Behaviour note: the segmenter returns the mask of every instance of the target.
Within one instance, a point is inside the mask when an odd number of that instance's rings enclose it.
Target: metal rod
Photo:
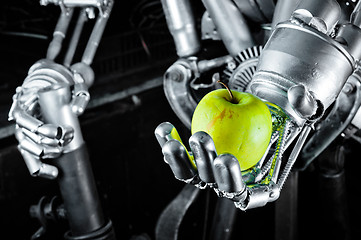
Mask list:
[[[305,125],[304,128],[300,134],[300,135],[291,153],[284,169],[279,179],[278,183],[280,190],[281,190],[286,180],[289,175],[294,164],[306,140],[308,135],[309,134],[311,130],[311,126],[307,125]]]
[[[173,38],[178,56],[181,57],[185,57],[190,56],[198,52],[200,48],[200,43],[198,35],[196,28],[196,22],[191,7],[190,0],[176,0],[178,1],[170,0],[161,0],[162,5],[163,9],[166,19],[169,30]]]
[[[49,45],[47,52],[47,59],[52,60],[54,60],[58,55],[61,50],[62,46],[62,42],[66,35],[67,30],[73,14],[73,9],[69,9],[66,11],[62,11],[62,12],[57,23],[55,30],[53,34],[53,38],[50,44]]]
[[[359,1],[351,14],[350,19],[351,23],[360,28],[361,28],[361,13],[360,15],[361,9],[361,1]]]
[[[235,56],[243,50],[247,48],[251,47],[255,45],[254,41],[247,24],[242,14],[231,0],[225,0],[221,1],[217,0],[202,0],[203,3],[212,19],[223,42],[229,53],[233,56]],[[230,23],[237,23],[235,24],[228,24]]]
[[[57,166],[60,172],[58,179],[61,194],[63,199],[72,236],[80,236],[98,230],[106,224],[103,214],[91,167],[87,150],[85,144],[78,149],[63,155],[59,158],[53,160],[54,165]]]
[[[64,5],[68,7],[71,6],[83,7],[87,6],[91,6],[98,7],[96,6],[103,4],[101,3],[107,1],[105,0],[63,0]]]
[[[68,67],[70,66],[74,56],[76,49],[78,45],[81,34],[85,21],[87,20],[86,11],[85,9],[82,9],[79,15],[78,20],[71,39],[69,46],[64,59],[64,64],[67,68]]]
[[[96,7],[103,4],[106,0],[40,0],[40,4],[43,5],[52,4],[59,5],[63,5],[66,7],[86,7],[91,6]]]
[[[79,238],[100,231],[99,234],[103,234],[102,230],[106,223],[102,210],[96,187],[95,180],[92,171],[87,150],[83,140],[79,122],[76,115],[71,111],[70,102],[70,90],[69,86],[55,85],[39,92],[39,103],[46,122],[61,126],[71,126],[74,130],[74,138],[71,143],[64,147],[64,154],[57,159],[53,159],[51,163],[55,165],[59,170],[59,174],[57,179],[67,215],[67,219],[69,223],[72,239],[89,239],[91,238]],[[106,239],[99,236],[91,239]]]
[[[107,11],[102,14],[99,14],[97,20],[90,37],[85,50],[82,58],[82,62],[90,66],[92,62],[103,34],[106,25],[113,5],[113,2],[114,1],[110,0],[108,6]]]

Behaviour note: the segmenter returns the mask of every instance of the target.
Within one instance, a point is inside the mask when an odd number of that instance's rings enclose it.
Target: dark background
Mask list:
[[[161,77],[165,71],[177,58],[171,37],[167,29],[159,1],[137,1],[116,1],[113,11],[96,56],[93,66],[96,76],[95,82],[90,91],[94,108],[90,107],[80,119],[83,134],[87,144],[99,193],[106,215],[112,219],[118,239],[155,239],[155,224],[162,211],[185,185],[176,180],[164,160],[153,133],[158,124],[165,121],[172,122],[178,129],[183,139],[188,139],[190,133],[180,122],[171,109],[164,95],[161,84]],[[21,85],[30,66],[44,56],[60,11],[58,7],[52,6],[42,7],[34,0],[3,1],[0,11],[0,120],[2,135],[0,141],[0,239],[28,239],[40,226],[36,219],[29,217],[29,207],[37,203],[42,196],[51,196],[59,195],[57,183],[53,181],[31,177],[16,147],[17,143],[11,132],[13,125],[6,120],[16,86]],[[320,179],[320,172],[316,162],[304,171],[299,172],[298,185],[292,186],[298,189],[297,201],[298,205],[296,214],[299,239],[310,238],[346,239],[345,234],[351,239],[356,239],[361,233],[359,226],[361,213],[358,198],[360,157],[358,143],[350,140],[343,143],[346,148],[346,184],[347,200],[336,206],[328,197],[329,192],[325,193],[323,184],[330,183]],[[238,211],[232,239],[275,239],[276,231],[280,231],[275,222],[275,203],[270,203],[265,207],[244,212]],[[204,190],[190,209],[180,229],[181,239],[209,239],[209,231],[217,198],[212,191]],[[44,239],[61,239],[67,228],[66,222],[61,221],[57,223],[52,223]],[[341,223],[331,217],[338,210],[349,217],[349,223]],[[160,79],[156,84],[148,88],[141,87],[155,79]],[[202,6],[197,2],[196,13],[203,12]],[[82,36],[81,47],[85,46],[87,35]],[[113,101],[111,96],[118,96],[117,93],[125,93]],[[106,102],[99,105],[95,104],[96,100]],[[90,31],[91,21],[87,27]],[[78,52],[77,59],[81,56]]]

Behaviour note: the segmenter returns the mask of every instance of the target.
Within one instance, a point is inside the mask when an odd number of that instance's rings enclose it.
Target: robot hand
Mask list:
[[[193,184],[201,188],[212,187],[220,196],[232,199],[238,208],[243,210],[264,205],[268,202],[276,200],[283,185],[313,126],[323,127],[325,135],[315,134],[309,139],[305,152],[311,154],[313,158],[344,130],[356,113],[355,109],[359,108],[356,93],[352,95],[346,85],[359,87],[359,73],[354,73],[361,58],[361,29],[360,16],[361,2],[357,3],[349,19],[341,19],[341,13],[346,13],[336,0],[320,1],[310,0],[294,1],[288,6],[284,0],[277,3],[272,22],[272,35],[265,34],[267,42],[263,47],[257,47],[252,39],[251,31],[234,27],[247,24],[229,24],[244,22],[238,11],[231,11],[235,7],[232,1],[219,2],[204,0],[204,4],[209,16],[205,15],[202,20],[211,18],[219,37],[234,60],[225,62],[227,66],[223,77],[228,81],[230,88],[249,92],[263,100],[278,106],[280,110],[271,110],[273,119],[273,133],[268,149],[256,165],[248,171],[241,171],[234,156],[227,154],[217,155],[212,138],[204,133],[196,133],[189,139],[190,151],[186,150],[173,126],[168,123],[162,123],[156,130],[155,134],[162,148],[165,160],[170,166],[176,178]],[[190,97],[194,93],[189,90],[191,81],[169,76],[183,75],[179,74],[185,65],[179,62],[167,70],[164,83],[165,93],[173,109],[185,125],[189,127],[192,114],[196,104]],[[169,29],[175,41],[178,55],[182,58],[197,54],[199,50],[193,42],[197,42],[195,37],[190,37],[192,43],[182,41],[181,33],[190,36],[196,36],[191,32],[174,27],[181,25],[169,13],[171,9],[183,9],[181,5],[174,5],[163,1]],[[340,121],[338,106],[344,105],[349,102],[348,108],[342,116],[346,121]],[[202,23],[202,39],[207,39],[209,26],[206,21]],[[292,145],[287,161],[281,162],[284,151]],[[188,26],[192,17],[184,15],[183,26]],[[345,122],[342,126],[335,128],[330,119],[335,119],[334,123]],[[249,13],[243,6],[238,6],[241,12]],[[181,83],[185,86],[181,89],[174,86]],[[191,49],[190,53],[184,54],[183,49]],[[240,36],[250,36],[247,40]],[[328,137],[318,137],[332,135],[332,140]],[[183,0],[184,5],[190,1]],[[297,139],[295,144],[290,144]]]
[[[155,131],[155,135],[162,149],[165,161],[170,167],[176,178],[187,183],[192,184],[201,189],[209,187],[214,189],[219,197],[225,197],[234,201],[236,207],[243,210],[264,206],[267,202],[271,202],[277,200],[284,183],[287,178],[294,163],[310,131],[310,126],[305,126],[302,131],[295,125],[283,114],[278,109],[270,107],[273,117],[273,133],[267,150],[257,164],[250,169],[241,172],[238,160],[231,154],[218,154],[211,136],[204,132],[198,132],[192,135],[189,140],[190,152],[186,149],[173,125],[166,122],[159,125]],[[281,166],[283,154],[285,150],[296,137],[299,134],[300,135],[286,163]]]
[[[29,169],[31,175],[40,176],[48,178],[55,178],[57,174],[57,170],[52,166],[42,163],[40,159],[54,158],[58,157],[63,151],[65,146],[69,144],[74,137],[74,130],[73,126],[57,125],[45,122],[41,112],[43,112],[39,103],[39,93],[58,86],[66,86],[73,89],[71,98],[68,104],[73,113],[77,115],[81,114],[84,110],[90,98],[84,78],[76,71],[71,71],[61,65],[46,59],[36,62],[30,69],[28,77],[24,80],[23,85],[17,88],[13,99],[13,103],[9,115],[9,120],[14,120],[16,124],[16,131],[15,135],[19,143],[18,147]],[[56,110],[61,112],[61,109]]]
[[[77,116],[83,113],[90,99],[88,89],[94,81],[94,75],[91,64],[108,19],[114,1],[99,1],[93,2],[85,1],[81,3],[72,1],[41,1],[43,5],[53,3],[61,7],[61,13],[47,52],[47,57],[35,63],[29,70],[28,75],[21,86],[17,88],[13,98],[13,103],[9,113],[9,119],[16,122],[16,131],[15,135],[19,143],[18,147],[32,176],[39,176],[52,179],[57,178],[58,172],[56,167],[45,163],[41,160],[58,157],[64,152],[73,150],[83,142]],[[95,18],[94,9],[99,9],[99,14],[91,35],[80,62],[72,64],[72,60],[77,47],[83,26],[87,18]],[[72,18],[74,7],[81,7],[77,23],[62,64],[54,62],[61,50],[63,41]],[[52,92],[54,98],[48,96],[47,92]]]

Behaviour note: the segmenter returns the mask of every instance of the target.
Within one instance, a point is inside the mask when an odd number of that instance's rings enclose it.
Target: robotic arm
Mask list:
[[[19,142],[18,148],[23,157],[31,175],[57,180],[70,229],[65,235],[65,239],[115,239],[111,221],[106,219],[103,213],[97,191],[88,155],[79,122],[78,116],[84,112],[90,99],[88,88],[93,84],[94,74],[91,65],[112,9],[113,0],[87,0],[83,1],[65,0],[41,0],[42,5],[52,4],[59,5],[61,9],[61,13],[48,49],[46,58],[38,61],[30,69],[22,85],[16,89],[8,119],[16,122],[16,137]],[[89,19],[95,19],[95,23],[80,62],[73,63],[73,58],[78,47],[81,34],[85,23]],[[46,204],[42,198],[39,204],[36,217],[38,217],[43,226],[33,235],[32,239],[38,238],[46,232],[46,223],[44,216],[51,216],[51,214],[44,214],[51,209],[52,201]],[[60,54],[63,49],[63,41],[67,35],[67,30],[75,12],[79,12],[78,19],[64,56],[63,63],[58,63]],[[79,11],[74,10],[79,7]]]
[[[9,114],[9,120],[16,121],[16,137],[19,142],[19,149],[23,156],[31,175],[53,179],[57,177],[58,172],[55,167],[42,162],[41,159],[54,158],[59,156],[64,152],[72,151],[81,145],[83,141],[78,121],[76,116],[83,113],[90,99],[88,89],[94,81],[94,73],[90,65],[93,59],[112,8],[113,1],[41,1],[42,6],[51,3],[61,6],[62,11],[47,52],[47,57],[36,62],[30,69],[23,85],[17,88]],[[65,116],[60,119],[46,119],[46,115],[51,115],[58,106],[51,106],[44,101],[43,107],[39,102],[41,97],[39,93],[49,91],[57,86],[68,88],[70,96],[64,103],[64,108],[69,108],[63,112],[58,109]],[[77,63],[72,63],[73,59],[85,21],[89,18],[95,18],[95,9],[99,9],[99,14],[81,61]],[[76,27],[62,65],[57,63],[56,59],[62,49],[62,42],[66,36],[68,27],[72,18],[75,6],[81,8]]]
[[[251,170],[241,171],[236,158],[229,154],[217,154],[213,141],[209,135],[203,132],[196,133],[189,140],[190,151],[186,150],[173,125],[169,123],[161,123],[155,131],[156,138],[161,146],[165,161],[169,164],[176,178],[201,188],[209,187],[214,189],[219,196],[228,198],[234,201],[236,207],[243,210],[260,207],[277,199],[286,180],[297,159],[306,166],[316,157],[338,136],[344,131],[354,118],[360,105],[359,94],[360,77],[358,67],[361,52],[359,15],[361,4],[355,6],[350,17],[336,0],[318,1],[311,0],[293,1],[278,1],[276,6],[272,6],[271,1],[260,1],[258,8],[253,7],[253,11],[249,11],[248,1],[219,1],[203,0],[208,18],[214,26],[212,37],[206,30],[205,16],[202,20],[202,39],[208,38],[221,39],[231,58],[223,58],[224,73],[220,76],[234,89],[249,92],[270,103],[269,107],[273,121],[273,134],[267,150],[261,159]],[[199,78],[202,72],[197,67],[203,61],[211,62],[217,59],[198,61],[188,55],[179,54],[182,47],[180,34],[174,28],[191,37],[193,43],[188,46],[199,46],[200,41],[195,38],[195,26],[190,15],[182,18],[188,32],[180,30],[182,25],[170,20],[173,16],[166,13],[168,8],[181,9],[164,0],[163,5],[170,30],[176,43],[177,51],[181,59],[167,70],[164,80],[164,89],[170,105],[186,126],[190,126],[191,117],[197,102],[195,97],[194,79]],[[243,14],[257,22],[267,22],[268,10],[274,8],[273,22],[269,25],[262,25],[265,30],[266,46],[257,46],[252,34],[248,28]],[[197,55],[199,48],[193,48],[188,54]],[[342,121],[342,126],[331,125],[336,121]],[[311,130],[316,128],[318,132],[309,137]],[[284,155],[287,148],[291,148],[288,156]],[[186,6],[189,1],[179,1]],[[198,64],[185,64],[194,61]],[[271,28],[272,34],[267,33]],[[177,78],[170,76],[182,76]]]

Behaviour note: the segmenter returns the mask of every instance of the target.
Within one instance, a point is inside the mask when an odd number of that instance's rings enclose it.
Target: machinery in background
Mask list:
[[[204,94],[219,87],[215,83],[220,78],[233,89],[250,92],[279,107],[271,108],[274,121],[274,132],[268,151],[262,159],[251,171],[241,172],[232,158],[215,154],[211,138],[202,139],[192,136],[191,150],[199,170],[193,169],[173,125],[169,123],[162,123],[156,130],[156,136],[162,148],[166,160],[177,178],[188,183],[184,189],[160,216],[155,231],[156,239],[178,239],[179,227],[189,207],[197,197],[200,189],[214,189],[219,196],[211,232],[212,239],[230,239],[237,209],[245,210],[265,206],[268,202],[276,201],[276,226],[290,232],[286,239],[294,239],[296,233],[286,224],[294,224],[297,207],[291,201],[297,201],[297,172],[292,174],[291,169],[304,170],[317,159],[322,175],[322,182],[332,207],[336,203],[343,203],[345,197],[344,168],[344,148],[338,139],[352,138],[359,141],[360,76],[358,62],[360,55],[359,4],[355,1],[268,0],[264,1],[232,0],[223,1],[203,0],[204,11],[199,17],[193,8],[197,3],[186,0],[174,1],[162,0],[163,9],[179,58],[164,74],[164,86],[165,94],[172,108],[184,125],[189,127],[192,114],[197,103]],[[31,207],[31,215],[37,217],[43,225],[32,238],[42,237],[47,228],[47,219],[68,219],[70,230],[64,237],[68,239],[115,239],[112,222],[105,217],[101,208],[78,119],[86,108],[90,97],[87,89],[93,84],[94,74],[91,65],[114,2],[107,0],[84,1],[64,0],[43,0],[42,4],[53,4],[61,6],[61,14],[45,59],[36,62],[30,69],[27,77],[14,96],[9,118],[16,123],[16,135],[21,153],[32,176],[58,180],[62,198],[41,198],[38,204]],[[86,20],[93,18],[97,20],[80,62],[73,63],[74,54],[77,49],[81,30]],[[63,42],[73,14],[79,15],[67,49],[63,52]],[[334,214],[340,223],[346,224],[343,205],[337,204],[340,214]],[[142,34],[138,31],[146,56],[152,56]],[[289,196],[290,202],[281,199],[275,201],[280,195]],[[162,17],[157,8],[156,22]],[[161,6],[158,2],[147,6]],[[59,63],[59,57],[63,57],[63,62]],[[213,165],[214,158],[219,165]],[[289,218],[282,216],[286,212]]]
[[[209,188],[214,189],[218,196],[232,200],[236,208],[243,210],[261,207],[278,199],[285,183],[295,165],[298,170],[304,169],[339,137],[358,139],[357,132],[361,127],[358,123],[361,103],[360,98],[360,71],[358,62],[361,56],[360,2],[352,1],[321,0],[265,1],[225,1],[203,0],[205,11],[198,27],[197,22],[198,18],[192,13],[192,2],[185,0],[176,2],[164,0],[162,2],[169,29],[173,37],[179,58],[164,74],[164,90],[171,107],[185,125],[190,129],[192,114],[197,104],[204,94],[217,88],[216,83],[218,79],[227,82],[230,88],[251,93],[274,105],[269,107],[273,118],[273,133],[268,149],[261,160],[250,170],[241,172],[237,159],[228,154],[217,156],[211,136],[196,134],[189,139],[190,152],[185,148],[173,125],[166,122],[159,125],[154,132],[162,150],[165,162],[170,166],[175,177],[200,189]],[[342,151],[334,157],[323,158],[319,163],[324,176],[336,178],[334,185],[338,190],[345,189],[343,171],[344,164]],[[158,229],[177,228],[167,224],[167,216],[163,214]],[[207,59],[201,56],[205,50],[215,54]],[[205,41],[219,43],[218,47],[209,47]],[[344,195],[345,190],[335,193],[334,200]],[[226,51],[217,51],[220,45],[225,47]],[[197,170],[190,164],[193,157]],[[186,190],[191,195],[198,190]],[[158,236],[163,236],[161,229]]]

